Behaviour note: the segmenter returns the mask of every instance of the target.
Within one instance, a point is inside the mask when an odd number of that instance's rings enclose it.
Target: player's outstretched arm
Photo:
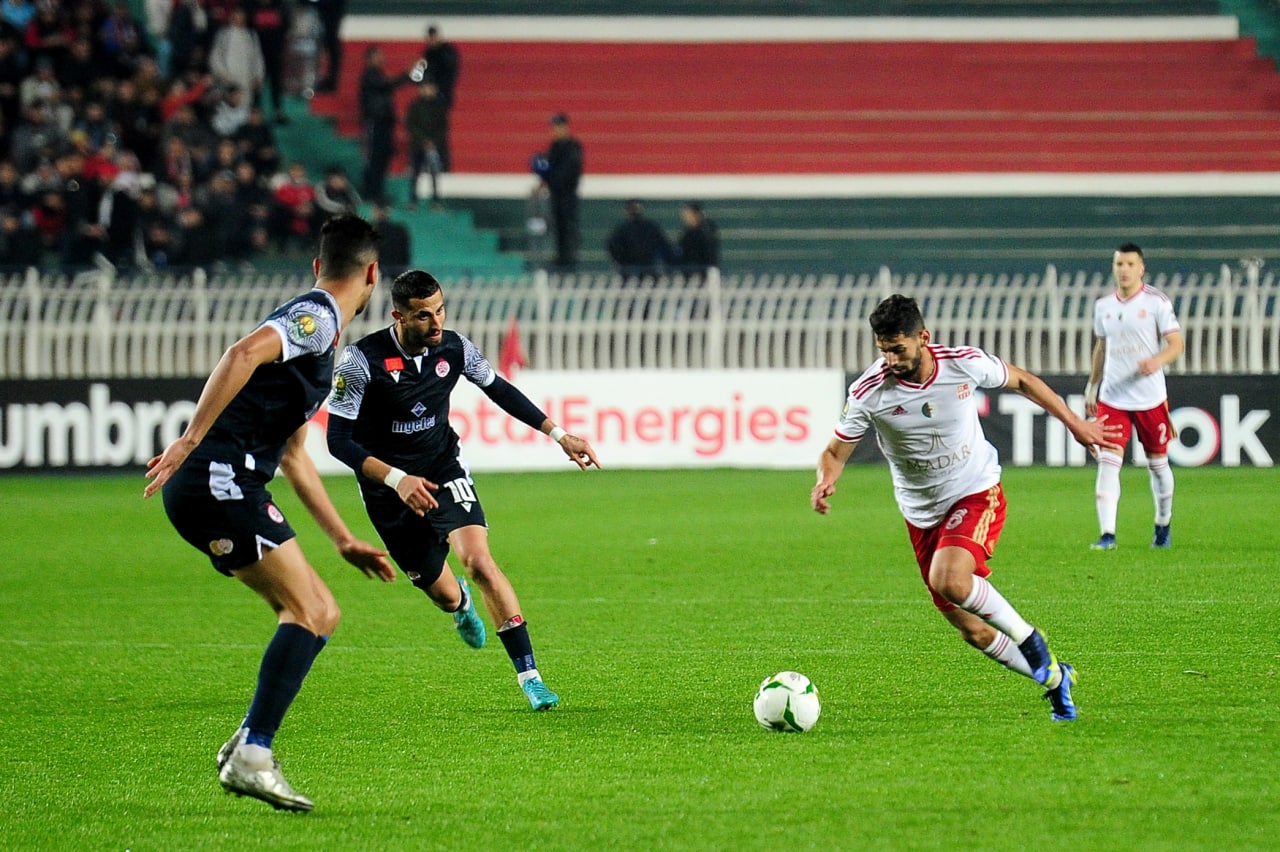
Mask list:
[[[1122,454],[1123,448],[1115,443],[1121,432],[1120,424],[1107,425],[1105,417],[1101,420],[1086,421],[1074,413],[1061,398],[1040,377],[1008,363],[1009,379],[1004,387],[1018,392],[1038,405],[1049,414],[1062,421],[1077,442],[1092,450],[1101,448]]]
[[[305,437],[309,425],[304,424],[287,442],[279,467],[303,504],[335,546],[344,559],[372,578],[376,577],[386,582],[392,582],[397,575],[387,556],[386,551],[355,537],[350,531],[329,498],[315,465],[305,448]]]
[[[587,440],[569,433],[557,426],[549,419],[545,419],[540,430],[558,443],[569,459],[575,463],[581,470],[586,470],[590,465],[600,469],[600,464],[593,448]]]
[[[811,507],[820,514],[827,514],[831,508],[829,499],[835,492],[835,484],[843,472],[845,465],[856,447],[857,441],[848,442],[833,438],[820,456],[817,467],[817,481],[810,494]]]
[[[201,442],[213,424],[249,380],[258,366],[279,359],[283,351],[283,345],[277,332],[270,327],[262,326],[239,340],[226,350],[207,380],[186,429],[159,455],[149,460],[145,477],[150,480],[144,490],[144,498],[150,497],[160,489]]]

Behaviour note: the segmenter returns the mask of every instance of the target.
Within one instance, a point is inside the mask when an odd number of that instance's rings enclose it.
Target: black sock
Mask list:
[[[256,691],[245,721],[250,733],[246,739],[249,743],[270,748],[272,740],[319,651],[324,647],[325,637],[319,637],[297,624],[287,623],[279,625],[262,658]]]
[[[502,642],[518,673],[536,669],[531,642],[528,635],[527,624],[522,621],[518,626],[499,630],[497,635]]]

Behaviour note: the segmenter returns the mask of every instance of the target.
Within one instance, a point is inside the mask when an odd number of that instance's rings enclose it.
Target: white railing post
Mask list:
[[[1257,256],[1244,259],[1245,275],[1242,310],[1240,325],[1243,338],[1242,353],[1244,355],[1248,374],[1259,374],[1264,371],[1263,342],[1263,330],[1264,322],[1260,302],[1260,271],[1265,261]]]
[[[27,301],[27,312],[22,374],[24,378],[31,379],[39,378],[40,363],[43,355],[41,319],[42,293],[40,272],[34,267],[28,267],[25,272],[24,289]]]
[[[85,365],[84,375],[88,376],[101,375],[109,372],[111,360],[110,334],[114,319],[111,315],[111,306],[110,301],[115,279],[115,267],[103,258],[97,260],[96,292],[93,307],[90,314],[91,349],[87,353],[91,362]]]
[[[548,272],[540,267],[534,272],[533,284],[536,308],[536,313],[532,324],[534,335],[533,366],[540,369],[550,369],[554,366],[550,362],[551,297]]]
[[[877,285],[879,292],[879,297],[876,302],[882,301],[893,294],[892,281],[892,275],[890,269],[886,266],[880,266],[877,277]]]
[[[707,328],[705,362],[706,368],[719,369],[724,366],[725,324],[721,273],[719,267],[709,267],[704,278],[707,302]]]
[[[1047,315],[1047,330],[1049,338],[1049,368],[1052,373],[1061,373],[1063,368],[1062,351],[1063,347],[1062,330],[1062,307],[1058,284],[1057,270],[1053,264],[1048,264],[1042,282],[1044,297],[1043,302]]]
[[[191,321],[197,329],[207,329],[211,327],[207,275],[203,268],[197,266],[193,271],[188,285],[193,315]],[[195,337],[192,341],[192,373],[196,375],[206,375],[211,372],[216,361],[210,359],[209,335]]]

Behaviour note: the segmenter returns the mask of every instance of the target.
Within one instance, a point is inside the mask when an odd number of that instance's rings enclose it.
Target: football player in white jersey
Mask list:
[[[974,347],[933,346],[915,299],[895,294],[877,305],[869,320],[882,356],[853,383],[834,436],[819,459],[810,506],[819,513],[828,514],[835,485],[859,441],[874,427],[879,447],[889,462],[896,500],[905,519],[921,574],[937,609],[959,631],[963,639],[999,663],[1045,687],[1054,721],[1072,721],[1078,714],[1070,691],[1076,677],[1072,665],[1056,660],[1043,638],[986,579],[991,574],[988,564],[1005,521],[1005,504],[996,449],[986,440],[979,418],[977,389],[1003,388],[1020,393],[1063,422],[1080,444],[1115,448],[1113,431],[1103,419],[1091,422],[1081,419],[1038,377]]]
[[[1143,283],[1145,267],[1141,247],[1126,242],[1114,252],[1113,271],[1116,287],[1113,293],[1096,301],[1094,308],[1094,330],[1096,338],[1086,393],[1086,416],[1107,417],[1109,422],[1122,428],[1117,444],[1125,446],[1134,430],[1147,455],[1150,483],[1155,505],[1153,548],[1169,548],[1174,481],[1168,459],[1168,444],[1176,435],[1169,414],[1164,369],[1184,352],[1182,333],[1170,300],[1162,292]],[[1090,548],[1103,551],[1116,549],[1116,523],[1124,450],[1099,452],[1095,496],[1101,536]]]

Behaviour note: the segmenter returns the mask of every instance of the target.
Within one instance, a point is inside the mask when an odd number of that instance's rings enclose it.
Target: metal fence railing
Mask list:
[[[463,279],[444,282],[450,326],[467,335],[492,359],[514,320],[532,366],[545,369],[822,368],[862,369],[876,353],[866,318],[879,300],[896,291],[917,297],[937,342],[978,345],[1016,364],[1044,374],[1088,372],[1092,340],[1092,303],[1110,290],[1109,275],[1095,271],[1062,271],[1051,265],[1039,273],[898,274],[887,268],[863,274],[709,275],[705,278],[662,277],[637,283],[609,275],[554,276],[539,272],[503,279]],[[42,276],[33,271],[0,279],[0,379],[206,376],[227,346],[250,329],[275,306],[311,285],[310,277],[281,275],[116,277],[110,271]],[[1253,262],[1210,273],[1158,274],[1150,281],[1173,299],[1188,349],[1172,373],[1280,373],[1280,279]],[[389,296],[384,286],[346,332],[350,340],[389,321]]]

